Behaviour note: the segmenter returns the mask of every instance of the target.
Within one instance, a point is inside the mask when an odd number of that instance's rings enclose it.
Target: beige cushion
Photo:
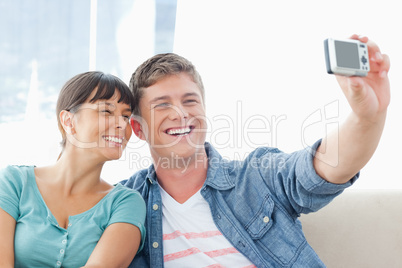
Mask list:
[[[300,219],[302,223],[306,238],[310,244],[315,250],[327,267],[362,267],[366,268],[371,267],[402,267],[402,190],[376,190],[348,189],[328,205],[316,213],[302,215]]]

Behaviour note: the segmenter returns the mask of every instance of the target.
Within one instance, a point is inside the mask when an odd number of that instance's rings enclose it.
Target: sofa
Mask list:
[[[402,189],[396,190],[376,190],[348,189],[329,204],[317,212],[303,215],[300,218],[307,241],[315,250],[327,267],[342,268],[351,267],[355,268],[384,267],[389,268],[402,267]]]

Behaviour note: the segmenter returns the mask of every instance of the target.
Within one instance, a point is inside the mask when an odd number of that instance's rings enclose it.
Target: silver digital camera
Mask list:
[[[350,39],[346,40],[340,40],[329,38],[324,41],[325,55],[327,71],[330,74],[334,74],[346,76],[367,76],[367,74],[370,70],[368,49],[366,44],[361,42],[357,40]]]

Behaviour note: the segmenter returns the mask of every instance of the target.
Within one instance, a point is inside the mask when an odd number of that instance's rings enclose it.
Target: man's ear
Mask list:
[[[145,124],[142,124],[143,120],[139,117],[135,116],[132,116],[130,119],[130,123],[133,131],[136,136],[140,139],[145,141],[146,139],[146,138],[145,134],[143,130],[143,125]]]
[[[69,134],[75,134],[75,130],[73,124],[73,115],[71,112],[64,110],[62,110],[59,115],[60,121],[61,124],[65,132]]]

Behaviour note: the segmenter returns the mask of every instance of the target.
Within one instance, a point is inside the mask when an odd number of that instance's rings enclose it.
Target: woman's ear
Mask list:
[[[71,134],[69,135],[75,134],[75,132],[73,124],[73,115],[71,112],[64,110],[62,110],[59,115],[60,121],[63,128],[66,133]]]
[[[136,116],[132,116],[130,119],[130,124],[135,135],[140,139],[145,141],[146,139],[145,132],[144,134],[143,127],[145,126],[144,122],[141,118],[141,117]]]

